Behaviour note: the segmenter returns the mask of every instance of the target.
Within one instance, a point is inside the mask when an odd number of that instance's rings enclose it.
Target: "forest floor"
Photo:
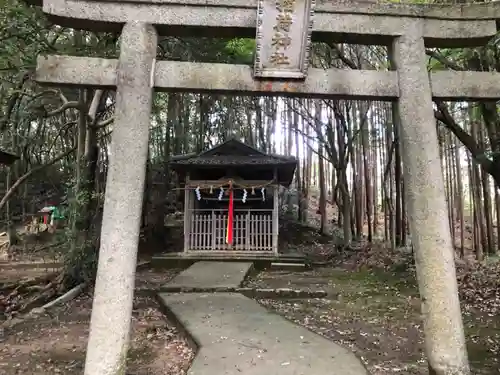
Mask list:
[[[321,268],[304,272],[274,271],[261,272],[255,279],[249,281],[250,285],[268,288],[286,287],[295,289],[314,288],[330,292],[330,297],[322,299],[272,300],[259,300],[263,305],[293,321],[310,329],[354,351],[368,367],[372,375],[401,374],[428,374],[423,348],[422,324],[419,313],[420,302],[414,280],[380,271],[368,270],[349,270],[341,268]],[[474,374],[499,374],[500,316],[483,311],[476,306],[465,303],[463,308],[470,361]]]
[[[318,235],[316,230],[292,224],[281,229],[287,246],[306,253],[329,258],[334,253],[330,266],[301,272],[281,271],[263,271],[248,281],[248,285],[267,288],[322,289],[329,292],[329,297],[321,299],[266,299],[258,302],[289,319],[350,348],[362,358],[373,375],[406,374],[427,374],[423,348],[422,324],[419,313],[420,305],[411,252],[405,249],[390,250],[384,243],[359,243],[354,247],[341,253],[335,253],[335,239]],[[91,311],[92,295],[84,294],[74,300],[53,309],[35,319],[29,319],[17,325],[7,333],[0,328],[0,374],[78,374],[82,372]],[[132,326],[132,340],[128,363],[130,373],[137,375],[184,375],[195,353],[174,326],[166,319],[154,298],[146,296],[145,290],[158,288],[176,274],[176,270],[156,271],[145,269],[137,272],[136,289]],[[484,263],[457,262],[457,271],[470,359],[474,375],[500,375],[500,263],[497,258]],[[18,259],[14,262],[0,261],[0,286],[37,278],[47,279],[58,270],[52,265],[46,265],[56,259]],[[0,289],[0,323],[12,316],[3,303],[5,296]],[[22,295],[14,295],[13,304],[22,305]],[[44,261],[42,268],[33,266]]]
[[[41,375],[50,374],[81,374],[83,370],[92,302],[92,295],[84,294],[74,300],[53,309],[35,319],[30,319],[15,326],[0,342],[0,374],[4,375],[19,374]],[[179,333],[174,325],[165,318],[155,298],[146,296],[142,293],[137,293],[134,301],[132,325],[132,341],[128,356],[128,370],[135,375],[184,375],[194,355],[193,351]],[[142,270],[137,272],[136,287],[137,292],[158,287],[175,275],[176,271],[160,271]]]

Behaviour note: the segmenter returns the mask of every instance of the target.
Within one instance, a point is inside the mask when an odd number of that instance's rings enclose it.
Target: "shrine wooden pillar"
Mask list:
[[[183,251],[186,252],[188,251],[190,246],[191,220],[193,213],[192,209],[194,201],[193,200],[192,191],[189,187],[190,174],[187,171],[186,175],[184,191],[184,244]]]
[[[275,166],[274,171],[273,194],[273,201],[272,224],[272,248],[274,253],[278,256],[279,246],[279,191],[278,174],[278,170]]]

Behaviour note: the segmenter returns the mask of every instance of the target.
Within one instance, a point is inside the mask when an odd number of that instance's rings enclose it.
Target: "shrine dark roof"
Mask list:
[[[224,166],[243,165],[256,165],[263,166],[267,165],[271,166],[283,164],[292,164],[296,165],[297,159],[293,157],[271,154],[267,154],[258,150],[235,139],[232,139],[200,154],[190,154],[173,156],[171,160],[172,165]]]
[[[272,155],[265,155],[261,156],[255,155],[214,155],[209,157],[205,157],[196,155],[192,155],[186,158],[176,157],[172,158],[171,164],[184,165],[213,166],[248,166],[252,165],[259,166],[264,166],[268,165],[271,166],[283,164],[288,164],[292,163],[296,164],[296,160],[297,159]]]
[[[15,161],[19,159],[19,156],[13,154],[5,151],[0,150],[0,165],[10,165],[14,163]]]
[[[267,154],[235,139],[231,139],[211,149],[198,154],[191,154],[172,156],[170,163],[172,169],[179,173],[183,173],[192,169],[198,168],[207,169],[213,168],[250,167],[255,169],[274,168],[278,168],[279,182],[285,185],[289,185],[293,177],[297,163],[296,157],[271,154]]]

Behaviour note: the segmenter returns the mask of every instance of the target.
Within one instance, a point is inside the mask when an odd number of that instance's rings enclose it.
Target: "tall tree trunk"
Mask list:
[[[459,219],[460,223],[460,255],[462,259],[465,254],[464,239],[464,233],[465,229],[464,224],[464,208],[463,201],[464,197],[463,190],[463,183],[462,170],[459,152],[458,141],[456,137],[452,137],[453,139],[453,145],[455,162],[457,185],[457,215]]]
[[[297,165],[295,177],[296,181],[297,200],[298,214],[298,220],[300,221],[302,218],[302,211],[303,207],[302,202],[303,198],[302,191],[302,176],[300,159],[301,153],[300,154],[299,137],[299,128],[298,119],[299,115],[296,111],[295,103],[294,105],[293,118],[293,125],[295,132],[295,144],[297,160]]]
[[[325,163],[323,151],[323,143],[320,141],[318,145],[318,160],[320,197],[319,201],[320,221],[320,234],[327,234],[327,223],[326,206],[327,196],[326,188]],[[322,108],[320,100],[315,100],[315,125],[316,129],[321,129],[321,118]]]
[[[369,160],[371,155],[369,148],[370,141],[369,138],[370,133],[369,124],[367,121],[364,121],[361,131],[362,148],[363,166],[364,178],[365,190],[366,206],[365,204],[367,222],[368,236],[368,241],[372,242],[373,238],[372,215],[372,211],[373,207],[372,200],[371,172],[372,165],[370,165],[371,160]]]

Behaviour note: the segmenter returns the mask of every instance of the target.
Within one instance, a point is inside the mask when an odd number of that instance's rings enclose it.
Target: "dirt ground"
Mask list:
[[[15,327],[0,345],[0,374],[26,374],[35,375],[58,374],[81,374],[83,369],[92,301],[91,295],[83,295],[65,305],[54,309],[35,320],[30,320]],[[181,375],[185,373],[194,355],[192,350],[170,322],[169,323],[159,309],[159,305],[154,298],[145,296],[135,297],[132,324],[132,341],[128,359],[128,372],[135,375]],[[157,272],[149,270],[142,270],[137,273],[137,290],[142,290],[165,283],[173,276],[175,272],[165,271]]]
[[[297,272],[287,271],[269,271],[261,272],[246,283],[250,286],[265,288],[289,288],[305,290],[326,290],[330,295],[326,299],[260,300],[262,304],[291,320],[327,337],[356,352],[367,365],[373,375],[406,374],[428,374],[423,351],[423,335],[419,312],[420,304],[414,278],[408,273],[394,273],[383,271],[347,269],[339,266]],[[82,295],[74,301],[52,310],[38,319],[28,321],[17,326],[0,344],[0,375],[21,374],[43,375],[48,374],[81,374],[83,369],[91,306],[91,295]],[[144,269],[137,272],[136,289],[132,327],[132,342],[128,360],[128,373],[136,375],[184,375],[195,354],[171,323],[166,320],[154,298],[146,296],[144,292],[159,287],[173,277],[179,270],[156,270]],[[486,310],[468,302],[463,308],[470,360],[475,375],[500,375],[500,318],[494,305],[486,305]],[[0,284],[40,276],[55,270],[47,267],[6,269],[0,263]]]
[[[40,267],[24,268],[4,268],[0,267],[0,284],[14,282],[21,282],[29,280],[35,278],[42,277],[51,273],[57,270],[57,268],[41,266]]]
[[[343,269],[323,268],[304,272],[274,271],[263,272],[248,282],[249,285],[268,288],[287,287],[301,289],[324,289],[332,296],[324,299],[304,300],[260,300],[263,305],[283,315],[287,318],[335,341],[346,347],[350,348],[361,357],[373,375],[404,374],[428,374],[423,349],[423,340],[422,325],[419,313],[420,303],[414,280],[408,279],[387,273],[368,271],[351,271]],[[464,304],[463,309],[472,373],[488,375],[500,374],[500,319],[498,315],[480,312],[473,306]]]

